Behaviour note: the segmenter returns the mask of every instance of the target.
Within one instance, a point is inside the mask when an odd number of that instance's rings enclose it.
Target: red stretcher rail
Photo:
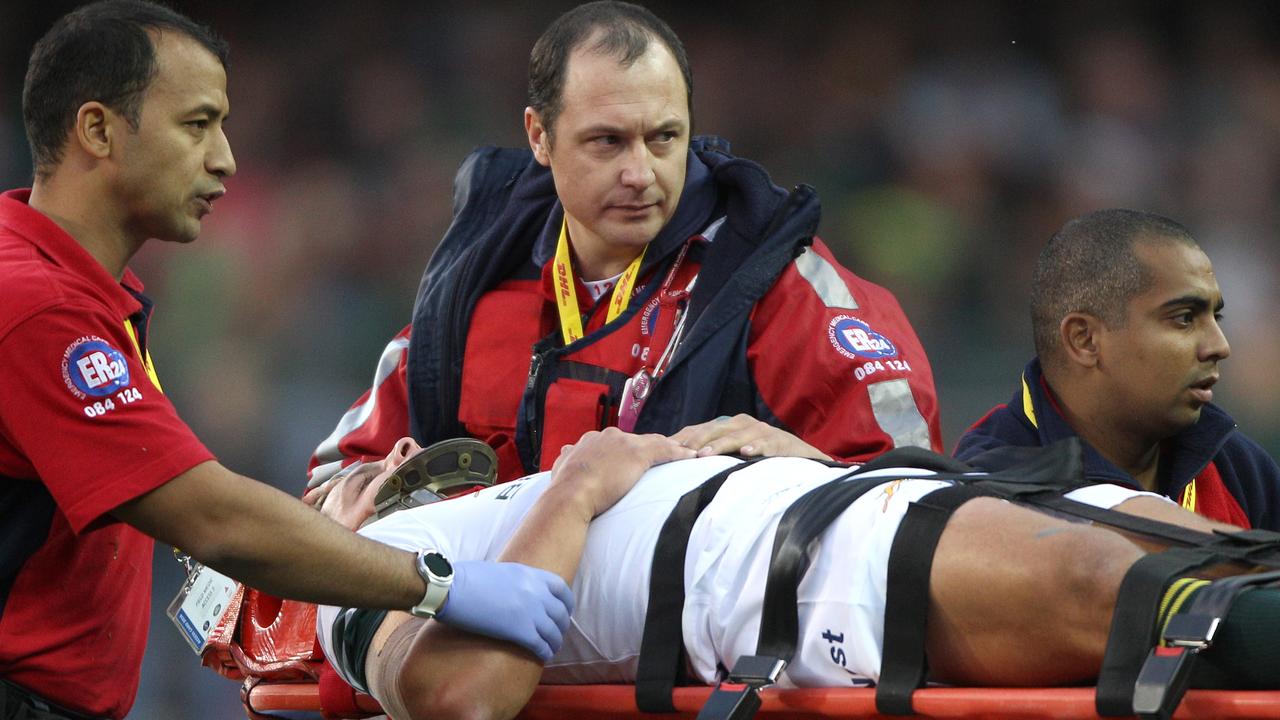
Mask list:
[[[1072,720],[1096,718],[1093,688],[928,688],[915,693],[914,702],[919,717],[971,720],[990,718],[1033,720]],[[633,686],[621,685],[540,686],[519,718],[523,720],[613,720],[653,718],[694,718],[712,689],[708,687],[686,687],[675,690],[677,714],[649,715],[636,710]],[[767,689],[762,692],[763,707],[757,716],[763,720],[806,720],[829,718],[866,720],[895,717],[879,715],[875,709],[873,689],[810,688],[781,690]],[[1192,690],[1187,693],[1174,717],[1183,719],[1246,720],[1280,717],[1280,691],[1240,691]],[[269,683],[261,682],[245,687],[244,700],[250,719],[258,713],[286,711],[322,711],[317,683]],[[376,702],[361,695],[358,705],[365,716],[380,712]]]

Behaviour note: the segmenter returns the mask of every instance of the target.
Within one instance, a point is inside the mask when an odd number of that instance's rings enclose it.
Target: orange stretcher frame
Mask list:
[[[382,713],[377,701],[341,686],[345,693],[342,709],[323,706],[321,688],[324,661],[315,641],[315,605],[276,598],[248,588],[237,611],[226,616],[211,635],[212,643],[201,659],[206,666],[229,678],[243,681],[241,696],[248,718],[265,720],[280,711],[316,712],[328,719],[368,717]],[[921,717],[973,720],[981,718],[1017,718],[1027,720],[1070,720],[1096,718],[1095,688],[965,688],[931,687],[917,691],[913,696],[914,708]],[[674,691],[675,714],[651,715],[637,710],[633,685],[540,685],[519,717],[528,720],[611,720],[657,718],[694,718],[711,692],[711,687],[680,687]],[[867,719],[896,717],[879,715],[875,707],[873,688],[772,689],[762,690],[761,720],[806,720],[814,718]],[[1191,690],[1185,695],[1174,717],[1251,720],[1280,717],[1280,691]]]
[[[964,719],[993,718],[1035,720],[1058,720],[1096,718],[1093,688],[928,688],[915,692],[914,705],[920,717]],[[694,718],[710,693],[711,687],[679,687],[673,695],[678,714],[649,715],[641,712],[635,706],[633,685],[543,686],[539,687],[519,717],[523,720],[556,720],[569,717],[578,720],[635,720],[641,718]],[[810,720],[818,718],[864,719],[895,718],[876,713],[873,689],[812,688],[762,691],[760,717],[766,720]],[[1280,716],[1280,691],[1244,691],[1192,690],[1187,693],[1174,717],[1249,720]],[[243,696],[248,715],[284,711],[321,711],[317,683],[258,683],[247,688]],[[360,708],[370,714],[381,712],[375,702],[367,698]]]

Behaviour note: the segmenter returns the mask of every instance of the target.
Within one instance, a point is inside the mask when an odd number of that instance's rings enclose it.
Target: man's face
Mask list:
[[[143,95],[137,131],[132,130],[119,115],[115,126],[121,141],[111,149],[118,172],[112,183],[125,232],[133,238],[190,242],[199,235],[202,218],[211,211],[211,204],[224,193],[223,179],[235,173],[235,162],[222,125],[229,111],[225,70],[216,57],[196,41],[178,33],[153,33],[158,71]]]
[[[1202,407],[1213,399],[1212,386],[1218,379],[1218,362],[1229,356],[1230,348],[1219,323],[1223,300],[1210,261],[1200,249],[1177,242],[1137,242],[1134,253],[1153,278],[1152,286],[1129,302],[1125,327],[1101,331],[1099,364],[1109,384],[1104,390],[1113,411],[1152,442],[1157,442],[1197,422]]]
[[[677,63],[665,46],[655,40],[636,62],[625,68],[613,57],[578,48],[568,60],[561,112],[549,134],[535,111],[526,110],[526,129],[538,162],[551,168],[558,196],[565,208],[571,241],[583,275],[620,272],[657,234],[675,212],[685,181],[689,132],[689,112],[686,87]]]

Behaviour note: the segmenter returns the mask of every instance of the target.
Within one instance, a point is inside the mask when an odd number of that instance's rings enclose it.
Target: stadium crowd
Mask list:
[[[1280,422],[1271,411],[1280,396],[1272,371],[1280,333],[1267,310],[1277,301],[1276,194],[1280,186],[1280,16],[1264,4],[1079,3],[1030,7],[1009,3],[804,2],[781,9],[772,4],[651,2],[685,41],[696,72],[695,129],[728,138],[737,152],[762,161],[780,185],[813,184],[824,198],[823,236],[847,267],[895,291],[933,360],[948,449],[968,424],[1012,391],[1012,379],[1031,351],[1026,296],[1034,255],[1065,218],[1099,207],[1135,207],[1175,217],[1192,229],[1214,262],[1226,301],[1226,329],[1234,355],[1224,369],[1219,402],[1273,454],[1280,451]],[[519,118],[529,44],[552,17],[573,4],[377,2],[173,5],[216,27],[231,43],[229,135],[240,167],[194,247],[152,247],[134,262],[160,306],[151,348],[172,400],[206,444],[228,463],[257,477],[297,479],[286,491],[300,492],[307,455],[369,381],[368,372],[384,342],[407,320],[421,269],[448,221],[450,186],[457,163],[478,143],[523,144]],[[235,687],[200,668],[162,612],[180,582],[180,568],[159,548],[152,635],[135,717],[239,717]],[[30,174],[20,115],[21,77],[32,42],[73,2],[17,2],[0,9],[0,187],[25,186]]]

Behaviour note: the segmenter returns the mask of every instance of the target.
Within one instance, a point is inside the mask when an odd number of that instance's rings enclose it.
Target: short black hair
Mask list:
[[[206,27],[165,6],[146,0],[102,0],[81,7],[60,18],[32,49],[23,90],[23,117],[37,178],[47,176],[61,160],[65,142],[79,108],[85,103],[97,100],[126,118],[132,128],[138,128],[143,94],[158,71],[152,32],[176,32],[194,39],[227,66],[229,45]]]
[[[1032,280],[1031,317],[1036,352],[1043,362],[1055,358],[1060,347],[1059,329],[1062,318],[1073,312],[1082,312],[1098,317],[1110,328],[1124,327],[1129,302],[1150,287],[1153,276],[1133,252],[1136,242],[1177,242],[1198,246],[1187,227],[1157,214],[1124,209],[1107,209],[1089,213],[1070,220],[1052,237],[1037,259]]]
[[[674,32],[666,23],[642,6],[616,0],[600,0],[579,6],[559,16],[536,41],[530,56],[528,92],[528,105],[540,115],[544,128],[550,133],[562,109],[564,87],[569,55],[600,30],[598,37],[590,48],[594,52],[617,58],[622,66],[629,67],[647,51],[651,42],[656,39],[668,49],[676,61],[685,82],[689,113],[692,118],[693,83],[692,74],[684,47]]]

